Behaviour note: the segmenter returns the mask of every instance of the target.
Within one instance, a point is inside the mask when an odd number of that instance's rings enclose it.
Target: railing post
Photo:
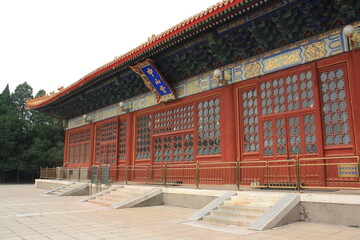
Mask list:
[[[301,184],[300,169],[300,162],[299,157],[300,156],[296,155],[295,165],[296,169],[296,190],[299,194],[300,192]]]
[[[147,166],[146,173],[146,184],[148,184],[149,174],[149,166]]]
[[[80,182],[80,177],[81,171],[81,167],[79,167],[78,172],[78,182]]]
[[[237,158],[236,167],[236,185],[238,192],[240,189],[240,160],[241,159]]]
[[[167,166],[168,165],[164,164],[164,185],[166,188],[167,180]]]
[[[196,167],[196,186],[197,190],[199,188],[200,174],[200,170],[199,163],[197,160]]]
[[[125,174],[125,182],[127,186],[128,184],[128,165],[126,165]]]
[[[270,180],[269,171],[269,163],[270,162],[266,161],[266,184],[267,188],[270,188],[270,183],[268,182],[270,182],[269,178]]]

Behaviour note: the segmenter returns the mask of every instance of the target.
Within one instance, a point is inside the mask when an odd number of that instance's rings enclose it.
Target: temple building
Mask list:
[[[189,163],[246,163],[252,166],[268,162],[285,161],[293,159],[312,160],[348,156],[356,159],[360,152],[360,50],[360,4],[354,0],[224,0],[193,16],[160,34],[150,38],[143,44],[93,71],[71,85],[50,95],[27,101],[28,107],[62,119],[66,128],[64,162],[64,167],[86,167],[108,165],[112,167],[133,166],[162,166],[167,164],[183,166]],[[303,183],[324,186],[336,185],[340,173],[321,166],[300,174],[306,175]],[[224,175],[216,177],[211,177],[221,184],[233,181]],[[177,178],[186,183],[187,173]],[[263,174],[256,177],[261,183]],[[272,180],[282,182],[286,180],[279,178]],[[138,175],[134,174],[131,178],[136,181]],[[248,184],[255,184],[252,177]],[[246,182],[245,172],[241,178]]]

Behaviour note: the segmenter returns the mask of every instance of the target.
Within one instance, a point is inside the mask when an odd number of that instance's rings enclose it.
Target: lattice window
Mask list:
[[[137,121],[137,139],[136,154],[136,158],[139,159],[150,159],[150,150],[151,142],[150,144],[151,136],[151,115],[146,115],[148,116],[143,116],[138,118]]]
[[[193,161],[194,159],[193,134],[189,134],[183,133],[185,134],[180,134],[172,136],[168,136],[158,137],[154,139],[154,162],[174,162]]]
[[[86,143],[85,150],[85,162],[90,162],[90,143]]]
[[[258,123],[257,100],[257,91],[255,90],[251,90],[242,93],[243,111],[243,124],[244,146],[244,151],[247,152],[255,152],[259,151],[259,144],[258,127]]]
[[[313,88],[314,84],[314,80],[312,76],[312,72],[310,71],[308,71],[308,72],[300,74],[300,81],[301,101],[302,109],[310,108],[314,107],[314,90]]]
[[[315,116],[314,114],[309,114],[311,115],[305,115],[303,118],[304,124],[305,144],[306,153],[308,154],[313,153],[317,153],[316,136]]]
[[[263,142],[264,150],[264,155],[267,156],[272,156],[274,155],[274,151],[273,146],[274,145],[273,140],[273,135],[272,128],[273,126],[272,121],[264,121],[263,124],[263,134],[264,138]]]
[[[127,121],[121,121],[120,125],[119,134],[119,161],[127,160],[126,159],[126,141]]]
[[[95,152],[95,162],[100,162],[101,144],[100,146],[101,140],[101,125],[98,125],[96,128],[96,138],[95,143],[96,141]]]
[[[295,75],[291,76],[288,76],[286,79],[286,84],[287,102],[287,107],[288,111],[299,110],[300,106],[299,101],[299,96],[298,89],[299,91],[298,84],[298,77]]]
[[[288,120],[289,134],[290,150],[290,154],[294,155],[297,154],[301,154],[301,146],[300,127],[300,121],[299,117],[290,117]]]
[[[284,86],[284,80],[282,79],[277,79],[272,82],[273,87],[274,103],[274,113],[281,113],[285,111],[285,107]]]
[[[193,118],[193,105],[187,105],[189,106],[185,106],[161,112],[155,114],[154,119],[155,125],[154,130],[154,134],[159,134],[183,130],[193,129],[194,125],[193,124],[194,119]]]
[[[79,147],[81,146],[77,145],[75,147],[75,154],[74,163],[79,163]]]
[[[220,154],[221,150],[220,149],[220,100],[217,98],[198,103],[198,155],[209,155]]]
[[[86,163],[90,161],[90,143],[91,133],[90,129],[85,129],[87,130],[76,130],[70,133],[69,140],[69,147],[68,158],[70,163],[76,163],[80,164],[82,163]]]
[[[277,119],[276,122],[276,149],[277,155],[282,156],[283,156],[287,154],[286,143],[286,132],[285,125],[285,121],[282,117],[282,119]]]
[[[193,143],[194,135],[192,134],[185,134],[184,139],[184,161],[194,161],[194,141]]]
[[[172,154],[172,138],[170,137],[165,137],[163,140],[163,147],[164,151],[163,152],[163,156],[164,162],[171,162]]]
[[[261,100],[262,115],[267,115],[272,113],[272,96],[271,81],[266,81],[268,82],[265,82],[260,85],[261,91],[261,96],[262,102]]]
[[[173,140],[174,156],[174,162],[182,162],[183,160],[182,155],[183,157],[183,150],[182,152],[183,143],[182,145],[183,139],[184,138],[180,135],[181,136],[174,136]]]
[[[313,75],[311,71],[307,71],[282,78],[278,79],[272,80],[267,81],[260,84],[261,96],[261,112],[263,116],[272,114],[285,113],[283,112],[296,111],[301,109],[314,108],[314,80]]]
[[[163,160],[163,145],[162,138],[155,138],[154,143],[154,161],[157,162],[162,162]]]
[[[343,68],[340,68],[320,73],[321,86],[323,115],[324,127],[324,133],[325,145],[329,146],[334,145],[345,145],[351,143],[349,122],[348,105],[347,100],[348,96],[347,96],[345,83],[344,72]]]
[[[108,122],[101,124],[96,127],[96,149],[95,156],[96,162],[100,162],[102,164],[116,164],[117,132],[118,125],[117,121],[111,121],[113,122]]]

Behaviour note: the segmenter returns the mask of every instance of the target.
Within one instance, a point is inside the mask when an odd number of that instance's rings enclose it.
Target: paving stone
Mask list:
[[[261,232],[236,233],[227,231],[219,231],[214,228],[205,228],[197,226],[187,225],[187,219],[198,210],[166,206],[123,209],[114,209],[96,208],[85,203],[76,202],[83,197],[79,196],[59,197],[47,197],[40,194],[46,191],[37,189],[32,185],[0,185],[0,239],[29,239],[33,240],[48,239],[60,240],[76,239],[80,240],[103,239],[124,239],[129,240],[133,239],[152,240],[178,239],[189,240],[203,239],[210,240],[232,240],[239,239],[243,240],[274,239],[282,240],[295,239],[324,239],[328,240],[335,239],[360,239],[360,229],[303,222],[294,223],[283,227]]]

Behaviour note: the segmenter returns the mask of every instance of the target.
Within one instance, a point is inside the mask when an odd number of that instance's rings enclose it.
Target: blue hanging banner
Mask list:
[[[142,78],[146,86],[155,94],[157,103],[167,102],[167,101],[175,99],[175,95],[173,90],[168,84],[156,67],[151,59],[148,59],[136,65],[131,67],[130,68]]]

